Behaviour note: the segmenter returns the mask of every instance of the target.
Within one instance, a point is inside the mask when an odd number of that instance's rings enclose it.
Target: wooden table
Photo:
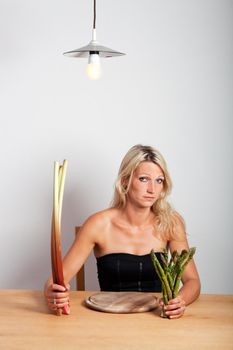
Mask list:
[[[81,350],[104,349],[161,350],[165,349],[174,350],[208,349],[215,350],[233,349],[233,295],[201,295],[199,299],[187,308],[185,316],[177,320],[162,319],[159,315],[159,309],[150,312],[133,314],[111,314],[90,310],[83,305],[83,300],[95,292],[71,292],[71,307],[72,313],[68,316],[64,315],[60,317],[48,312],[43,296],[42,291],[16,290],[0,290],[1,307],[0,312],[0,349],[8,350],[15,349],[32,350],[37,349],[48,350],[70,349]]]

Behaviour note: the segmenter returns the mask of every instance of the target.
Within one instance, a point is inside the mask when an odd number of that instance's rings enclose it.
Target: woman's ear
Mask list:
[[[125,178],[122,178],[121,183],[122,187],[126,192],[127,189],[129,180]]]

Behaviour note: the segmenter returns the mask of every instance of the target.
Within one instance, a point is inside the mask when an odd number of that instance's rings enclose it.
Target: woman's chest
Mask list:
[[[149,253],[153,248],[155,252],[156,251],[163,251],[166,247],[166,242],[160,239],[156,234],[153,229],[149,230],[150,229],[144,230],[122,230],[114,229],[109,232],[105,232],[103,238],[100,242],[98,248],[99,254],[97,255],[102,255],[112,253],[123,252],[132,254],[141,255]]]

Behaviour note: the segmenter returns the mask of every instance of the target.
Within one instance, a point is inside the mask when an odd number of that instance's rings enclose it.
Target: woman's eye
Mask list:
[[[148,180],[148,178],[146,177],[139,177],[139,181],[143,182],[147,182]]]
[[[164,181],[165,180],[161,178],[157,178],[159,179],[156,179],[156,181],[158,184],[162,184]]]

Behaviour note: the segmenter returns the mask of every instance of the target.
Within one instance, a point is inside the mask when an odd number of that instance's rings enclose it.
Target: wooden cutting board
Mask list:
[[[149,311],[155,309],[158,305],[158,298],[152,294],[139,292],[99,292],[88,297],[85,301],[86,304],[89,308],[100,311],[114,313],[131,313],[144,312]]]

